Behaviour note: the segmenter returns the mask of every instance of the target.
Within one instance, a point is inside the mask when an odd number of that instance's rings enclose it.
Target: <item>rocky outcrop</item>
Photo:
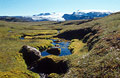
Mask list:
[[[52,47],[54,48],[47,49],[47,52],[54,55],[59,55],[61,53],[61,49],[57,47]]]
[[[21,48],[20,53],[23,53],[23,57],[27,65],[30,66],[31,64],[39,59],[40,59],[41,55],[41,52],[35,48],[27,45],[25,45]]]

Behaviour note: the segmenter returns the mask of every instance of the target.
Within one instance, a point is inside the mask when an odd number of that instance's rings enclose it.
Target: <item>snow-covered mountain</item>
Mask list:
[[[113,11],[103,10],[79,10],[74,13],[91,13],[89,12],[95,13],[99,12],[100,13],[104,13],[102,14],[106,13],[109,14],[113,13]]]
[[[65,15],[61,13],[41,13],[37,15],[33,15],[32,18],[33,20],[38,21],[65,21],[65,19],[61,16]]]
[[[103,10],[79,10],[76,12],[71,13],[73,14],[64,14],[63,17],[65,20],[74,20],[87,19],[91,19],[99,17],[104,17],[109,15],[114,12]]]

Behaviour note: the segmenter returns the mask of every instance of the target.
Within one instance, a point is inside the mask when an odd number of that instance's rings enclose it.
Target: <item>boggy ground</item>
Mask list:
[[[24,61],[23,56],[21,53],[19,53],[20,50],[23,45],[29,45],[36,48],[41,51],[42,51],[54,45],[51,44],[52,42],[53,41],[49,39],[58,39],[53,37],[58,35],[58,31],[62,30],[65,27],[60,25],[55,25],[54,22],[20,22],[10,22],[0,21],[0,78],[28,78],[39,78],[39,76],[38,74],[28,70],[27,68],[28,68]],[[45,62],[48,66],[49,64],[47,64],[48,60],[51,60],[50,65],[51,65],[53,69],[54,66],[60,71],[53,70],[55,71],[51,71],[52,69],[50,69],[50,71],[51,72],[47,71],[45,67],[43,67],[44,71],[40,68],[41,69],[37,71],[41,72],[40,71],[44,73],[49,72],[46,74],[49,74],[53,72],[60,74],[67,72],[67,69],[68,66],[66,61],[65,63],[63,59],[56,56],[48,56],[47,59],[48,57],[47,61],[45,59],[47,58],[45,57],[41,58],[39,64],[42,66],[44,65],[42,65]],[[64,65],[66,65],[67,66],[65,68]],[[60,67],[62,67],[62,71],[60,68]],[[45,60],[46,61],[43,61],[41,59]],[[67,68],[64,71],[63,69]],[[42,63],[41,65],[41,60],[42,61]],[[58,58],[60,59],[57,59]]]
[[[120,68],[119,70],[120,64],[120,13],[116,13],[106,17],[95,20],[85,22],[78,24],[77,24],[76,25],[76,21],[69,21],[57,23],[55,22],[8,22],[0,21],[0,78],[39,78],[39,76],[36,72],[40,73],[39,72],[48,74],[48,77],[53,78],[105,78],[119,78]],[[60,38],[61,38],[72,41],[69,47],[70,51],[71,50],[72,54],[68,56],[57,56],[51,55],[40,58],[37,63],[38,65],[37,69],[38,68],[39,69],[34,72],[28,70],[24,60],[21,53],[19,53],[20,48],[24,45],[29,45],[34,47],[40,50],[43,50],[54,45],[51,44],[52,41],[48,39],[55,38],[55,37]],[[59,34],[57,33],[58,31],[56,30],[60,30]],[[19,38],[23,37],[26,39],[21,39]],[[77,22],[78,23],[79,23],[79,19]]]

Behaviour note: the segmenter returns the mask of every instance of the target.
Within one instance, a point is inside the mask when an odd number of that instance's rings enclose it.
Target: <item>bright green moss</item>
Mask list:
[[[78,54],[78,51],[80,54],[80,50],[83,49],[83,48],[86,44],[81,41],[77,39],[73,39],[72,41],[71,39],[71,44],[69,46],[70,51],[71,50],[73,54],[77,54],[76,53]]]
[[[42,35],[48,35],[57,34],[57,30],[28,30],[29,31],[25,31],[23,34],[27,35],[31,35],[32,36],[41,34]]]
[[[0,78],[38,78],[41,77],[37,74],[33,73],[29,71],[24,71],[12,70],[14,71],[6,72],[0,72]]]

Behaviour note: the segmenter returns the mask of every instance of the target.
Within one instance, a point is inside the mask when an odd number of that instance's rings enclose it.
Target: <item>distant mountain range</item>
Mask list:
[[[18,16],[0,16],[0,20],[11,22],[28,22],[35,21],[30,17]]]
[[[92,19],[100,17],[104,17],[109,15],[113,12],[107,11],[79,11],[79,10],[76,12],[71,13],[73,14],[64,14],[63,17],[65,20],[74,20],[87,19]]]
[[[91,19],[103,17],[107,16],[113,13],[114,12],[106,11],[100,11],[96,10],[98,11],[94,10],[92,11],[86,10],[82,11],[78,10],[78,11],[71,13],[73,14],[69,14],[55,13],[41,13],[36,15],[30,16],[0,16],[0,20],[11,21],[15,22],[20,21],[21,22],[26,21],[24,22],[29,21],[61,21],[74,20],[89,19]]]

